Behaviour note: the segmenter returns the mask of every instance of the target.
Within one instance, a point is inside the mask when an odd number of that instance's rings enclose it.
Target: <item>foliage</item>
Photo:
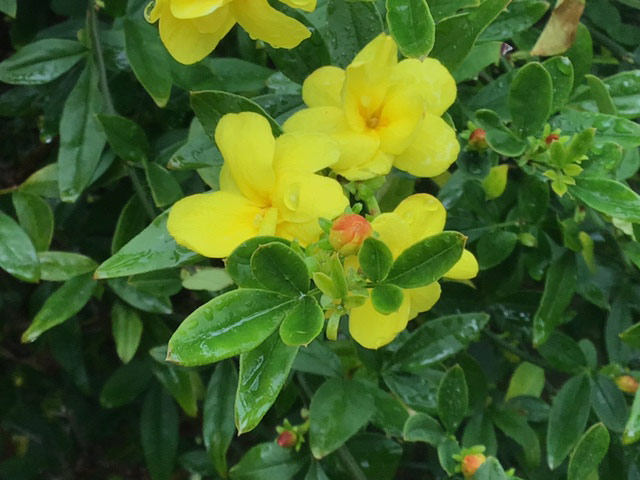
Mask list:
[[[229,2],[168,0],[0,0],[2,49],[0,67],[0,309],[1,313],[0,479],[107,478],[279,480],[434,478],[581,480],[640,478],[640,124],[640,3],[636,0],[483,0],[291,1],[233,0]]]

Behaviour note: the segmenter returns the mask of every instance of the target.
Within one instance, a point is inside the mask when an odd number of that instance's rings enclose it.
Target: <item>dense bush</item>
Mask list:
[[[0,117],[0,357],[0,479],[232,479],[236,480],[415,479],[640,480],[640,195],[640,1],[629,0],[537,0],[318,0],[178,0],[0,0]]]

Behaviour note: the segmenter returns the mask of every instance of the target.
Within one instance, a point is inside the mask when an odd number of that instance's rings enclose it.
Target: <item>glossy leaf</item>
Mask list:
[[[155,163],[143,160],[144,169],[147,182],[151,191],[152,197],[155,205],[160,208],[166,207],[174,203],[184,196],[180,185],[172,173],[162,166]]]
[[[288,480],[292,478],[307,464],[307,460],[301,455],[297,454],[294,450],[282,448],[274,442],[268,442],[259,444],[249,450],[235,466],[230,469],[230,478],[233,480]]]
[[[527,423],[527,417],[519,411],[512,409],[501,409],[491,412],[491,418],[498,429],[521,446],[525,457],[526,464],[532,467],[537,467],[540,462],[541,451],[540,444],[536,431]]]
[[[277,332],[268,337],[261,345],[250,351],[241,354],[238,386],[235,401],[235,420],[238,434],[249,432],[255,428],[273,404],[284,385],[287,379],[298,350],[298,348],[289,346],[282,342]]]
[[[640,222],[640,196],[635,192],[625,185],[617,181],[605,178],[581,178],[576,180],[576,185],[570,187],[570,193],[578,199],[590,207],[600,212],[613,217],[632,222]]]
[[[174,153],[170,158],[167,164],[167,168],[171,170],[178,170],[207,168],[211,167],[219,169],[222,166],[223,160],[221,153],[216,147],[212,139],[205,131],[198,119],[194,118],[190,127],[187,142]]]
[[[604,458],[609,448],[610,437],[607,428],[601,423],[592,426],[581,438],[571,456],[568,468],[568,480],[579,480],[587,478],[594,472],[596,472],[599,465]]]
[[[630,120],[620,117],[601,113],[585,112],[574,110],[568,110],[555,117],[550,122],[553,128],[559,128],[564,135],[576,134],[589,128],[596,128],[596,134],[594,142],[596,146],[602,145],[607,142],[614,142],[625,148],[634,148],[640,145],[640,125]]]
[[[266,289],[292,296],[297,296],[308,291],[310,283],[310,276],[304,260],[288,246],[278,242],[273,242],[258,246],[251,257],[250,264],[253,275]]]
[[[382,284],[373,288],[370,293],[372,304],[376,311],[384,315],[388,315],[398,310],[402,305],[404,298],[403,289],[392,284]]]
[[[26,193],[18,191],[13,193],[12,198],[17,217],[21,226],[29,236],[37,252],[48,250],[53,235],[54,225],[54,218],[52,209],[48,202],[36,195]]]
[[[299,371],[327,377],[339,377],[343,375],[343,369],[338,355],[319,339],[317,339],[307,346],[299,349],[293,368]]]
[[[549,3],[545,1],[529,0],[531,1],[511,2],[507,7],[487,28],[480,36],[481,41],[499,40],[506,41],[514,37],[515,34],[525,31],[533,26],[536,22],[541,19],[549,8]]]
[[[272,292],[247,289],[242,289],[223,294],[204,304],[187,317],[174,333],[169,342],[168,360],[186,366],[203,365],[216,362],[235,355],[253,350],[278,328],[280,323],[295,303],[294,299]]]
[[[152,294],[139,289],[128,283],[126,279],[122,278],[116,278],[107,280],[107,283],[114,293],[128,304],[138,309],[151,313],[155,313],[168,314],[172,312],[172,306],[169,297]]]
[[[179,438],[179,422],[178,413],[174,401],[160,390],[156,388],[149,391],[143,404],[140,420],[141,441],[147,466],[152,480],[169,480],[172,476]]]
[[[211,378],[206,392],[203,409],[203,439],[210,457],[218,473],[224,477],[228,472],[226,454],[235,433],[234,406],[238,377],[233,361],[223,361],[218,364]]]
[[[148,157],[149,147],[148,141],[144,131],[138,124],[124,117],[113,115],[100,114],[97,117],[106,135],[109,145],[117,156],[126,161],[134,163],[140,162]]]
[[[518,70],[512,82],[508,99],[510,113],[514,128],[522,138],[540,133],[551,112],[553,96],[553,89],[552,78],[546,69],[539,62],[531,62]]]
[[[412,442],[425,442],[433,446],[437,446],[444,437],[445,433],[438,421],[429,415],[422,413],[416,413],[408,418],[404,426],[403,437],[405,441]]]
[[[286,345],[293,346],[299,346],[308,345],[321,333],[325,323],[324,312],[318,303],[313,297],[305,295],[298,302],[290,311],[286,316],[280,326],[279,330],[280,338]]]
[[[70,252],[50,251],[40,252],[37,255],[40,264],[41,276],[41,280],[52,281],[65,281],[82,274],[93,272],[97,267],[97,263],[88,257],[77,253]]]
[[[42,307],[36,315],[28,329],[22,334],[22,343],[34,342],[41,334],[54,327],[66,321],[80,311],[90,299],[97,284],[91,277],[91,275],[87,274],[75,277],[67,281],[50,296],[46,300]]]
[[[264,288],[262,284],[256,279],[252,272],[250,263],[253,254],[259,246],[277,242],[289,245],[288,241],[279,237],[263,236],[258,236],[250,239],[242,243],[230,254],[225,263],[228,274],[239,287],[248,288]]]
[[[383,242],[371,237],[364,241],[359,251],[358,256],[360,267],[366,276],[373,282],[379,282],[384,280],[390,272],[393,262],[392,254],[388,247]]]
[[[629,409],[624,395],[613,381],[609,378],[603,375],[597,375],[594,379],[594,384],[591,397],[591,405],[599,420],[609,429],[620,434],[624,431],[625,425],[629,416]]]
[[[111,313],[112,334],[116,344],[116,350],[119,357],[123,363],[128,363],[134,356],[138,348],[143,329],[143,325],[141,320],[136,311],[120,303],[114,303]]]
[[[555,469],[560,465],[580,438],[584,430],[589,415],[591,386],[589,378],[586,374],[572,378],[566,382],[553,400],[550,413],[547,435],[547,461],[550,468]]]
[[[164,387],[178,403],[186,415],[190,417],[196,417],[198,413],[198,400],[202,394],[203,386],[198,372],[162,362],[155,361],[152,366],[152,371],[156,377]],[[164,346],[160,347],[163,355],[165,351]]]
[[[16,277],[27,282],[37,282],[40,277],[40,268],[36,254],[36,250],[28,236],[13,219],[0,211],[0,267],[7,272]]]
[[[399,49],[405,57],[419,57],[426,56],[430,52],[434,45],[435,39],[435,23],[426,0],[387,0],[386,7],[387,11],[386,18],[390,33],[396,42]]]
[[[477,247],[477,253],[479,265],[481,269],[488,269],[500,264],[510,256],[516,246],[518,239],[518,235],[509,231],[498,231],[485,234],[479,241]]]
[[[526,147],[526,143],[515,135],[516,134],[504,125],[497,114],[490,110],[478,110],[476,113],[476,120],[479,126],[485,130],[487,142],[491,149],[500,154],[510,157],[516,157],[524,153]]]
[[[584,25],[580,23],[578,26],[575,38],[571,47],[565,54],[570,60],[574,68],[574,87],[582,83],[584,77],[591,69],[594,55],[593,50],[593,43],[589,29]]]
[[[356,381],[340,379],[329,379],[317,390],[311,402],[310,409],[310,435],[309,439],[312,455],[319,460],[340,447],[362,427],[366,424],[373,414],[375,408],[373,399],[368,393],[367,389]]]
[[[34,42],[23,47],[14,55],[0,63],[0,81],[11,84],[22,85],[39,85],[53,81],[70,69],[86,56],[87,50],[85,46],[74,40],[50,38]]]
[[[595,102],[600,113],[611,115],[617,115],[617,111],[607,87],[601,79],[593,75],[589,74],[584,76],[591,91],[591,95]]]
[[[567,335],[556,331],[550,335],[546,342],[538,347],[539,352],[552,366],[561,371],[575,374],[580,373],[587,368],[587,361],[583,352],[578,343]]]
[[[428,285],[439,279],[449,271],[461,257],[466,239],[462,234],[455,232],[443,232],[424,239],[420,241],[403,251],[395,261],[387,278],[388,282],[403,288],[415,288]]]
[[[458,364],[446,371],[442,379],[438,388],[438,412],[440,419],[448,432],[454,432],[460,424],[462,420],[465,416],[468,408],[468,389],[463,370]]]
[[[551,113],[558,111],[568,102],[574,85],[574,69],[570,60],[564,56],[558,56],[549,59],[542,63],[543,66],[550,75],[552,82],[553,89]]]

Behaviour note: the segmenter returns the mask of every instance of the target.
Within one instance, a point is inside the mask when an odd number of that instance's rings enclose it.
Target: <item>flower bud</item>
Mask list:
[[[555,133],[551,133],[546,137],[545,141],[547,145],[551,145],[551,144],[559,139],[559,135]]]
[[[297,435],[293,432],[289,430],[286,430],[279,434],[277,439],[277,443],[280,447],[285,448],[292,448],[296,446],[297,442]]]
[[[337,218],[333,223],[329,236],[329,241],[335,250],[344,255],[351,255],[357,252],[365,239],[372,235],[373,230],[371,224],[362,216],[355,214],[346,214]]]
[[[633,377],[629,375],[623,375],[616,378],[615,382],[619,389],[624,392],[630,394],[635,394],[639,386],[639,382]]]
[[[469,135],[469,145],[471,149],[476,150],[483,150],[487,148],[488,144],[486,140],[486,131],[481,128],[477,128]]]
[[[465,478],[471,478],[485,461],[486,459],[485,454],[480,453],[466,455],[462,460],[461,470]]]

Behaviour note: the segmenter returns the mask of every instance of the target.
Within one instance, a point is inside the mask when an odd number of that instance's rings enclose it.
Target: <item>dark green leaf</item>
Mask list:
[[[168,360],[187,366],[206,365],[236,355],[253,350],[278,328],[279,324],[294,305],[295,300],[277,293],[258,290],[241,289],[220,295],[197,309],[183,321],[169,341]]]
[[[405,441],[412,442],[425,442],[433,446],[437,446],[443,438],[445,433],[438,421],[426,414],[422,413],[416,413],[408,418],[404,426],[403,437]]]
[[[558,111],[568,102],[574,85],[574,71],[572,63],[567,57],[561,56],[557,56],[547,60],[542,64],[551,77],[553,87],[552,104],[551,113]]]
[[[107,281],[110,288],[123,300],[130,305],[141,310],[146,312],[167,314],[172,312],[172,307],[169,298],[165,296],[158,296],[154,294],[148,293],[135,287],[127,282],[126,278],[114,278]]]
[[[529,1],[521,1],[511,2],[505,11],[500,14],[496,20],[492,22],[480,36],[480,41],[500,40],[507,41],[512,38],[515,34],[526,30],[533,26],[545,13],[549,8],[549,3],[545,1],[531,0]]]
[[[553,89],[552,78],[545,68],[539,62],[532,62],[527,64],[518,71],[513,79],[509,93],[509,108],[514,128],[522,138],[540,133],[551,112],[553,95]]]
[[[106,381],[100,393],[99,399],[101,407],[108,408],[116,408],[131,402],[146,390],[148,384],[151,377],[151,372],[148,363],[138,360],[134,360],[127,364],[120,366]]]
[[[531,428],[527,422],[527,417],[518,411],[510,409],[503,409],[492,412],[491,417],[495,425],[507,436],[512,439],[522,447],[527,464],[532,467],[537,467],[540,462],[541,451],[538,436],[535,431]]]
[[[41,280],[54,281],[65,281],[82,274],[92,272],[97,268],[97,263],[88,257],[77,253],[70,252],[48,251],[46,252],[41,252],[37,254],[40,263],[41,275]]]
[[[606,427],[601,423],[592,426],[581,438],[571,456],[568,468],[568,480],[581,480],[589,477],[593,472],[597,472],[598,467],[608,451],[610,439],[609,433]]]
[[[371,237],[365,240],[362,245],[358,254],[360,266],[365,275],[373,282],[379,282],[384,280],[388,275],[393,263],[393,259],[392,254],[388,247],[383,242]]]
[[[459,365],[455,365],[446,372],[441,381],[438,390],[438,413],[441,420],[448,432],[454,432],[460,424],[467,412],[468,406],[468,389],[463,370]]]
[[[585,76],[591,92],[591,95],[595,102],[598,110],[601,113],[611,115],[617,115],[617,109],[605,84],[601,79],[593,75],[589,74]]]
[[[147,137],[143,129],[135,122],[124,117],[113,115],[100,114],[97,117],[106,135],[108,143],[116,155],[122,159],[134,163],[141,162],[148,157],[149,147]]]
[[[640,323],[638,323],[629,328],[623,332],[619,335],[620,339],[627,344],[640,349]]]
[[[279,333],[282,340],[285,344],[292,346],[299,346],[308,345],[321,333],[324,326],[324,312],[318,303],[313,297],[304,295],[287,315],[280,326]]]
[[[208,168],[216,168],[220,169],[223,163],[223,159],[221,154],[214,144],[210,136],[204,130],[197,118],[194,118],[189,131],[189,135],[186,143],[175,152],[168,161],[167,166],[170,170],[178,170]]]
[[[453,457],[461,454],[460,447],[454,436],[448,436],[441,441],[437,448],[438,459],[442,468],[449,476],[453,476],[457,472],[460,462]]]
[[[343,375],[343,369],[339,358],[335,352],[319,339],[318,339],[307,346],[299,349],[298,354],[295,360],[293,368],[299,371],[327,377],[339,377]]]
[[[640,196],[624,184],[607,178],[578,178],[575,186],[570,186],[570,193],[588,206],[598,211],[610,216],[635,223],[640,222]]]
[[[21,226],[29,236],[37,252],[46,251],[49,247],[53,235],[54,225],[54,219],[53,212],[48,202],[36,195],[26,193],[19,191],[13,193],[12,198],[13,203],[19,222]]]
[[[425,0],[387,0],[386,4],[387,10],[387,22],[390,34],[396,42],[400,50],[405,57],[421,57],[429,54],[434,45],[435,39],[435,23],[430,11],[428,4]]]
[[[477,248],[477,253],[479,265],[481,269],[488,269],[500,264],[511,255],[518,241],[518,235],[512,232],[506,231],[499,231],[489,233],[483,236],[478,243]]]
[[[116,350],[119,357],[123,363],[128,363],[134,356],[138,348],[143,329],[143,325],[141,320],[136,311],[128,307],[121,303],[117,302],[113,306],[111,313],[112,327],[112,334],[116,344]]]
[[[611,430],[618,433],[623,433],[629,413],[629,410],[624,395],[613,381],[603,375],[596,375],[591,397],[591,402],[593,409],[600,420]]]
[[[371,301],[375,310],[384,315],[388,315],[399,310],[403,303],[404,297],[403,289],[391,284],[382,284],[373,288],[370,293],[371,297]]]
[[[565,110],[564,112],[550,120],[550,122],[553,128],[557,128],[561,130],[563,135],[568,135],[575,134],[587,129],[592,128],[596,128],[595,145],[599,146],[607,142],[614,142],[625,148],[634,148],[640,145],[640,125],[630,120],[620,117],[601,113],[585,112],[574,110]]]
[[[242,458],[238,464],[231,468],[229,477],[233,480],[289,480],[307,464],[307,460],[302,456],[291,449],[286,449],[279,446],[274,442],[268,442],[259,444],[249,450]]]
[[[574,374],[580,373],[587,368],[587,361],[583,352],[578,343],[567,335],[556,331],[551,334],[546,342],[538,347],[540,355],[544,357],[552,366],[561,371]]]
[[[28,236],[13,219],[0,211],[0,267],[12,275],[26,282],[37,282],[40,277],[40,268],[36,254],[36,250]]]
[[[251,270],[251,259],[253,254],[259,246],[269,244],[275,242],[280,242],[286,245],[290,245],[288,241],[282,238],[267,236],[258,236],[250,239],[242,243],[230,254],[225,263],[228,274],[239,287],[248,288],[263,288],[263,285],[256,279]]]
[[[488,458],[480,467],[477,471],[474,476],[473,475],[474,480],[506,480],[509,478],[500,464],[497,459],[493,458]]]
[[[196,417],[198,412],[198,398],[202,395],[203,386],[198,372],[194,370],[189,370],[162,362],[155,361],[152,366],[152,371],[156,377],[164,387],[178,403],[186,415],[192,417]],[[164,357],[166,349],[163,345],[160,349]]]
[[[491,149],[500,154],[510,157],[516,157],[521,155],[526,149],[526,143],[518,138],[511,130],[504,125],[496,113],[490,110],[478,110],[476,113],[476,121],[480,127],[484,129],[486,133],[486,140]]]
[[[178,414],[175,404],[171,398],[156,388],[149,391],[143,404],[140,420],[141,437],[143,450],[147,466],[152,480],[169,480],[172,476],[179,438],[179,421]]]
[[[143,160],[147,182],[149,185],[154,203],[159,208],[165,207],[172,204],[184,196],[180,185],[172,173],[159,164]]]
[[[638,389],[635,395],[630,414],[623,433],[623,444],[628,445],[632,444],[640,440],[640,389]]]
[[[251,270],[255,278],[267,289],[291,296],[297,296],[308,291],[310,283],[310,275],[303,259],[287,245],[277,242],[259,245],[252,255],[250,262]]]

